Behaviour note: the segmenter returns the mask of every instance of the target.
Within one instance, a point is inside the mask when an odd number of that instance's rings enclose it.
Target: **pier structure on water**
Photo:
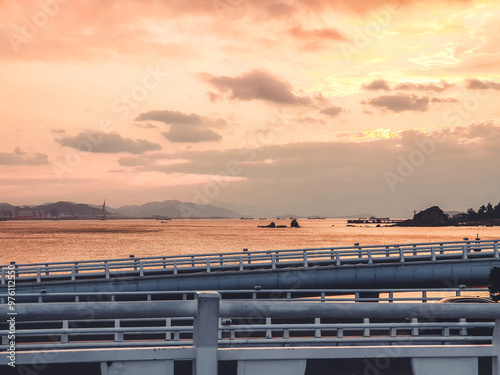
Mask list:
[[[16,362],[17,366],[68,364],[97,364],[96,374],[188,374],[175,366],[188,361],[194,375],[215,375],[221,367],[235,375],[303,375],[319,362],[346,359],[364,363],[364,374],[382,373],[387,363],[401,359],[408,360],[414,375],[453,373],[457,375],[478,375],[480,366],[486,363],[492,374],[500,375],[500,304],[458,304],[434,303],[443,295],[486,294],[486,288],[471,289],[473,285],[486,285],[490,268],[500,265],[497,240],[417,244],[410,244],[234,253],[183,257],[133,258],[98,261],[15,265],[17,277],[16,332]],[[6,266],[2,266],[2,284],[0,288],[0,315],[7,316],[7,307]],[[399,289],[385,288],[388,282],[401,279],[404,274],[414,282],[413,289],[404,289],[404,283],[395,283]],[[8,328],[3,323],[0,327],[2,353],[9,349]],[[8,370],[6,355],[1,354],[0,368]],[[372,277],[371,287],[361,287]],[[335,369],[329,369],[327,374],[335,374]]]

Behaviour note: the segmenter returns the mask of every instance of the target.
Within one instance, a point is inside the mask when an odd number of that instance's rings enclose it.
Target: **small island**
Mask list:
[[[262,228],[287,228],[287,226],[285,225],[276,225],[274,221],[267,225],[260,225],[257,227]],[[301,226],[297,223],[299,222],[295,219],[292,219],[290,226],[292,228],[298,228]]]
[[[465,213],[459,213],[452,216],[448,215],[439,206],[434,206],[415,214],[413,219],[405,220],[395,224],[395,226],[412,227],[422,226],[423,227],[448,226],[496,226],[500,225],[500,202],[497,206],[493,207],[491,203],[487,203],[489,204],[481,206],[477,212],[471,208]]]

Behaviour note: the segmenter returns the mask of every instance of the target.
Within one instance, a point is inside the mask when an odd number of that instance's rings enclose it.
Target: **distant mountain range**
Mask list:
[[[234,211],[210,205],[199,205],[192,203],[175,200],[169,200],[162,202],[152,202],[139,206],[124,206],[117,209],[106,207],[106,214],[107,218],[217,218],[238,218],[242,216]],[[0,203],[0,218],[6,218],[10,219],[21,218],[29,219],[62,218],[73,218],[84,219],[101,218],[106,215],[101,206],[62,201],[54,203],[46,203],[42,205],[34,206],[16,206],[6,203]]]
[[[115,210],[110,210],[111,213],[116,213],[123,216],[130,217],[153,217],[188,218],[239,218],[241,215],[231,210],[209,205],[198,205],[193,203],[183,202],[176,200],[168,200],[161,202],[151,202],[140,206],[134,205],[121,207]]]

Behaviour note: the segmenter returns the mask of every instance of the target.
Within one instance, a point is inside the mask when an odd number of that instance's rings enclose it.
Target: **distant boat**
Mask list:
[[[267,220],[267,218],[262,217],[260,218],[258,219],[260,220]]]
[[[309,220],[322,220],[326,219],[326,217],[314,216],[308,217]]]
[[[255,218],[251,217],[241,217],[240,220],[252,220]]]
[[[105,207],[105,201],[104,199],[103,207],[102,209],[104,214],[103,215],[100,220],[107,220],[107,217]]]

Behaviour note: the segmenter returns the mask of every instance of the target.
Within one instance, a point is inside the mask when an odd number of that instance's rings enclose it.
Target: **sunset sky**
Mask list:
[[[500,2],[493,0],[155,0],[46,0],[26,1],[0,0],[0,141],[1,201],[16,205],[61,201],[101,204],[104,199],[110,208],[171,199],[225,207],[246,215],[291,214],[337,216],[366,213],[382,216],[409,216],[434,204],[446,210],[461,210],[500,200]]]

